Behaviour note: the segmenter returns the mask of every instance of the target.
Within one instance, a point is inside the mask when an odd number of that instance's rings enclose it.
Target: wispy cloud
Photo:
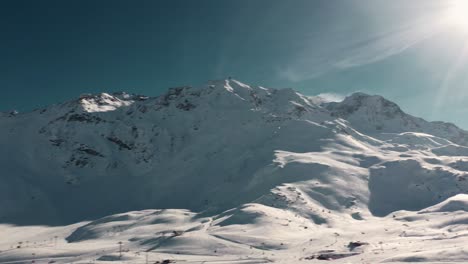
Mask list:
[[[360,66],[383,60],[391,56],[396,55],[412,47],[437,33],[436,29],[427,27],[423,28],[417,28],[415,27],[388,34],[377,38],[359,47],[352,49],[348,57],[338,60],[333,66],[340,68],[348,68]]]
[[[300,81],[314,78],[334,70],[339,70],[352,68],[374,63],[388,58],[401,53],[409,49],[435,35],[441,32],[443,28],[434,17],[427,16],[414,20],[411,24],[407,24],[399,27],[395,30],[385,32],[364,37],[353,36],[351,32],[347,32],[349,40],[343,42],[343,37],[336,36],[336,41],[332,41],[328,36],[326,48],[317,49],[317,40],[311,41],[310,48],[305,48],[297,53],[291,62],[280,70],[280,75],[285,78],[291,81]]]
[[[437,92],[437,97],[436,95],[432,110],[432,117],[436,116],[443,106],[447,104],[447,100],[451,98],[452,103],[459,103],[464,101],[468,95],[465,91],[465,86],[455,87],[452,82],[460,75],[462,70],[467,68],[466,67],[468,59],[468,40],[463,49],[455,62],[451,66],[447,71]]]
[[[308,96],[309,100],[310,100],[316,104],[321,105],[319,104],[334,102],[339,102],[343,101],[346,97],[350,95],[350,94],[335,93],[331,92],[333,93],[321,93],[317,95],[313,96]]]
[[[316,96],[321,98],[323,102],[340,102],[344,100],[346,96],[342,94],[334,93],[321,93]]]

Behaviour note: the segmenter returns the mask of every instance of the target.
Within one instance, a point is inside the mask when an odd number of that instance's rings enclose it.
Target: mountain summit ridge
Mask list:
[[[66,224],[122,212],[152,208],[182,208],[211,215],[255,201],[270,206],[278,206],[315,219],[319,223],[326,223],[317,213],[311,213],[318,208],[351,213],[356,210],[379,216],[403,209],[419,210],[466,190],[458,179],[465,177],[464,162],[454,161],[468,152],[468,132],[453,126],[430,122],[406,114],[395,104],[381,97],[359,93],[349,96],[342,102],[320,104],[291,89],[275,89],[249,85],[230,79],[209,82],[200,88],[184,86],[169,89],[166,93],[156,97],[118,93],[103,93],[95,95],[83,95],[77,99],[40,110],[1,118],[0,166],[8,173],[0,179],[0,222],[19,224]],[[438,175],[444,175],[446,189],[435,195],[419,190],[403,195],[414,202],[398,199],[388,201],[388,192],[377,191],[386,179],[381,177],[395,170],[405,171],[409,167],[432,190],[438,189]],[[308,197],[310,210],[275,202],[277,195],[289,195],[290,191],[283,187],[293,185]],[[421,186],[420,179],[411,178],[415,186]],[[399,182],[394,182],[394,188],[402,188]],[[348,206],[350,198],[356,206]]]

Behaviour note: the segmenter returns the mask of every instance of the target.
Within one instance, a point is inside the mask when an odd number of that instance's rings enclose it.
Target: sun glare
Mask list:
[[[451,1],[446,15],[446,19],[449,25],[452,26],[468,31],[468,0],[455,0]]]

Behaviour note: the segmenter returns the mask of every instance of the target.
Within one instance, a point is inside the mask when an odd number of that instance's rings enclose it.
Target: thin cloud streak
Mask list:
[[[334,93],[322,93],[317,95],[317,97],[320,97],[325,102],[340,102],[344,100],[346,96],[342,94]]]
[[[344,69],[349,68],[356,67],[377,62],[401,53],[410,48],[440,32],[433,29],[423,29],[413,28],[411,29],[403,30],[392,35],[388,35],[380,39],[366,45],[361,46],[352,52],[352,55],[334,64],[336,68]]]
[[[468,39],[460,55],[457,59],[448,70],[444,77],[441,85],[437,92],[437,96],[435,97],[434,106],[432,109],[432,116],[435,116],[441,109],[445,104],[449,96],[452,95],[451,97],[454,98],[453,93],[450,88],[453,80],[460,74],[460,70],[465,66],[468,60]],[[464,99],[466,95],[465,91],[460,93],[456,92],[457,96],[456,98],[460,99]]]
[[[328,72],[362,66],[377,62],[399,54],[444,31],[444,26],[432,17],[421,18],[419,23],[413,23],[409,26],[401,27],[397,30],[391,31],[384,34],[375,35],[366,39],[361,39],[353,43],[349,43],[339,44],[324,50],[319,51],[306,49],[300,52],[290,64],[280,70],[280,76],[290,81],[296,82],[315,78]]]

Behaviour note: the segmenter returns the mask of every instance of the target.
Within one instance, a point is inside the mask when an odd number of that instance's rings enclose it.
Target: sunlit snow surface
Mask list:
[[[1,115],[0,162],[5,172],[0,178],[0,243],[0,263],[145,263],[295,263],[402,263],[409,262],[432,263],[463,263],[468,261],[468,133],[451,124],[426,121],[406,114],[395,104],[380,97],[357,93],[339,102],[326,102],[301,95],[290,89],[278,90],[249,86],[233,80],[212,81],[202,88],[175,88],[159,98],[120,94],[83,95],[80,99],[30,113]]]
[[[349,215],[325,211],[320,214],[329,223],[320,225],[315,224],[308,218],[291,211],[258,204],[248,204],[219,216],[198,218],[196,214],[183,210],[149,210],[132,212],[108,217],[89,223],[84,223],[63,227],[23,227],[1,226],[1,263],[30,263],[32,259],[36,259],[36,263],[47,263],[52,260],[58,263],[108,263],[103,260],[112,260],[116,263],[145,263],[147,256],[150,263],[166,260],[173,260],[179,263],[266,263],[270,262],[287,263],[303,262],[308,263],[320,263],[324,260],[310,259],[325,254],[348,256],[341,259],[333,260],[333,263],[388,263],[411,262],[437,263],[464,262],[468,257],[466,238],[468,236],[466,211],[468,202],[468,195],[459,195],[451,200],[452,204],[446,208],[449,201],[435,206],[428,210],[418,212],[398,211],[384,218],[376,218],[361,212],[362,220],[354,219]],[[349,242],[365,242],[365,244],[351,250]],[[119,242],[123,242],[123,252],[120,258]],[[21,248],[15,248],[21,244]]]
[[[89,96],[85,95],[80,98],[80,102],[82,106],[84,111],[91,113],[96,112],[102,112],[113,111],[121,107],[128,106],[134,102],[131,100],[122,100],[117,97],[112,96],[106,93],[103,93],[98,96]],[[124,97],[121,99],[129,99],[129,96],[124,94]]]

